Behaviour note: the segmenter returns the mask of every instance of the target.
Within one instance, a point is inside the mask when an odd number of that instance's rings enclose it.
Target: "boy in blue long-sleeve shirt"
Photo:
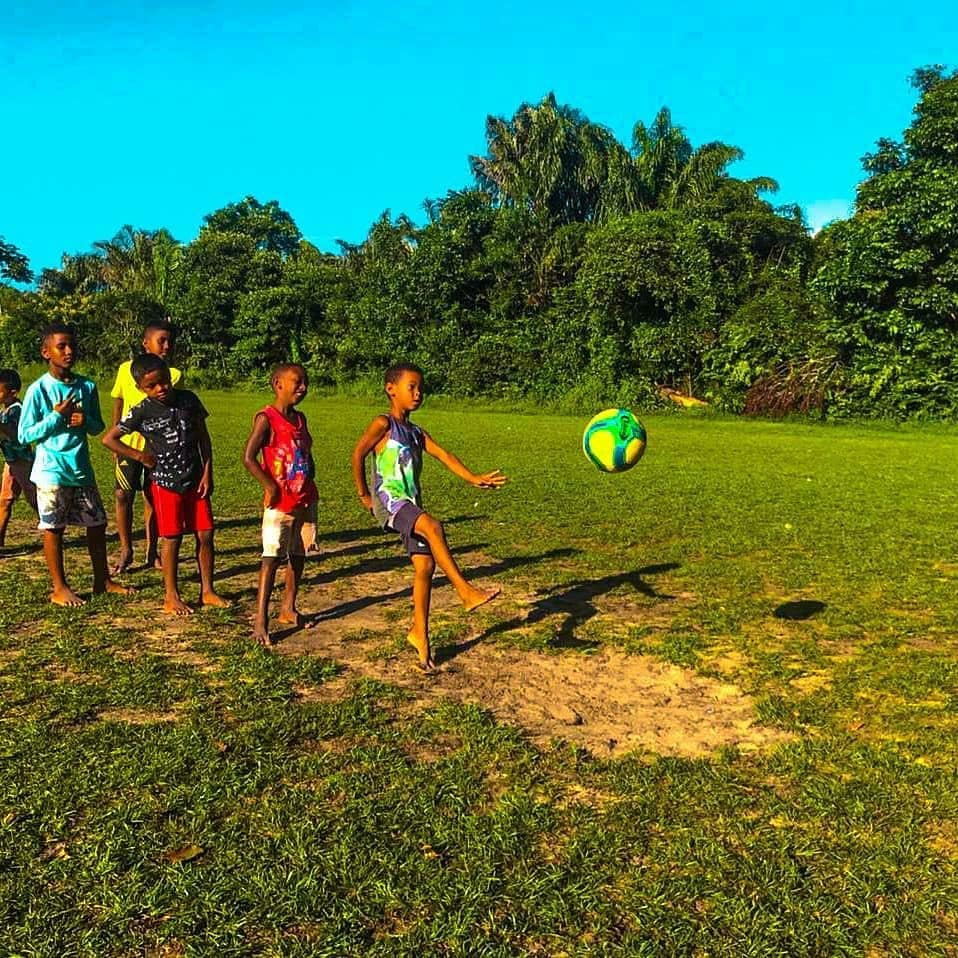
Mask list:
[[[87,436],[99,434],[104,429],[95,382],[71,371],[78,355],[73,327],[54,322],[43,330],[41,354],[48,364],[48,372],[30,385],[24,396],[18,431],[19,442],[37,444],[31,478],[36,487],[40,529],[44,534],[44,552],[52,582],[51,602],[72,607],[83,603],[67,583],[63,561],[63,532],[67,525],[85,526],[93,573],[93,593],[132,591],[111,580],[108,572],[105,540],[106,516],[97,488],[89,456]]]

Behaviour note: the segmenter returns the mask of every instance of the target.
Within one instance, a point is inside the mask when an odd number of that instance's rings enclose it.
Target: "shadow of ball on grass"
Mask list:
[[[827,604],[818,600],[811,600],[805,599],[786,602],[777,607],[773,612],[773,616],[779,619],[794,621],[806,620],[825,609]]]

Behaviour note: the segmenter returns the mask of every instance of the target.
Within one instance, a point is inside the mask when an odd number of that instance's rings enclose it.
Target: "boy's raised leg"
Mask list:
[[[456,590],[466,610],[470,611],[498,596],[502,588],[496,586],[488,590],[478,589],[466,581],[449,549],[441,523],[425,512],[416,521],[414,531],[428,542],[436,562]]]
[[[268,629],[269,604],[279,560],[275,557],[262,557],[258,586],[257,607],[253,622],[253,638],[261,645],[268,646],[272,644]]]
[[[133,590],[114,581],[109,575],[105,534],[107,525],[103,524],[86,528],[88,552],[90,556],[93,572],[93,594],[100,594],[106,592],[118,594],[130,594]]]
[[[430,555],[415,554],[410,557],[414,567],[413,602],[413,628],[407,636],[407,640],[417,651],[419,658],[419,667],[425,671],[430,671],[435,668],[431,653],[428,627],[433,575],[436,563]]]
[[[191,615],[193,611],[190,606],[183,602],[178,589],[178,576],[179,556],[182,536],[163,538],[161,543],[162,565],[165,592],[164,611],[173,615]]]
[[[45,529],[43,535],[43,542],[44,554],[52,582],[51,602],[64,606],[76,606],[83,605],[84,601],[73,592],[66,580],[63,559],[63,529]]]
[[[197,541],[197,556],[201,585],[201,603],[205,605],[225,608],[230,606],[229,602],[218,595],[213,588],[213,572],[215,556],[213,530],[209,529],[196,533]]]

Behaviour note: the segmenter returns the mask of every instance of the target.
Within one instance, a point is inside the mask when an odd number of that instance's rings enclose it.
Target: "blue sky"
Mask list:
[[[422,220],[422,200],[470,183],[467,156],[483,151],[486,114],[511,114],[522,101],[537,101],[550,90],[628,142],[632,125],[667,104],[696,144],[719,138],[746,150],[736,175],[771,175],[782,185],[777,201],[802,204],[813,226],[845,213],[861,175],[860,158],[881,135],[897,137],[909,122],[916,95],[906,81],[914,67],[935,62],[958,66],[958,22],[949,3],[826,2],[685,4],[674,10],[664,3],[540,3],[312,2],[289,0],[278,9],[245,0],[161,0],[121,3],[106,0],[8,0],[0,25],[0,82],[5,110],[0,167],[0,234],[28,255],[36,271],[115,233],[125,222],[144,229],[166,226],[183,242],[194,238],[206,213],[248,194],[282,203],[312,243],[334,250],[337,237],[357,242],[384,208]]]

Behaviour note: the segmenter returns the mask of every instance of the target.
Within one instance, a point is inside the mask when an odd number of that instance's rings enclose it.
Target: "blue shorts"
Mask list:
[[[409,556],[420,555],[432,555],[428,542],[414,533],[414,526],[424,511],[412,501],[407,501],[387,520],[387,526],[399,534]]]

